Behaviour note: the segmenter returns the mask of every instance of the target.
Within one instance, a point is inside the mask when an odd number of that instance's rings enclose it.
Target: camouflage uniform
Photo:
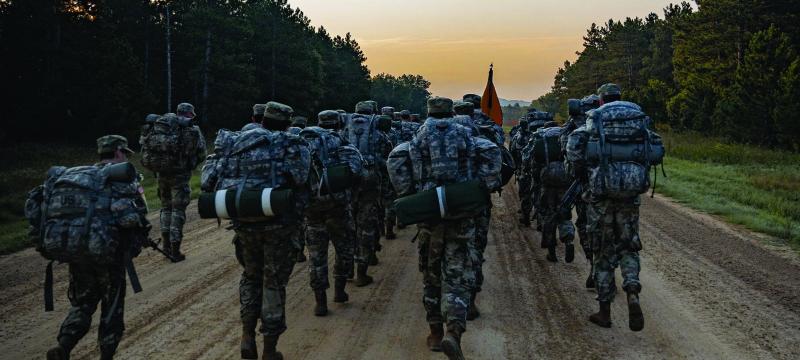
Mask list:
[[[523,150],[527,145],[530,137],[530,133],[527,126],[520,129],[511,140],[510,150],[515,158],[515,163],[520,164],[517,168],[517,177],[516,179],[518,191],[518,198],[520,202],[521,218],[521,222],[528,226],[530,222],[530,215],[533,208],[532,181],[532,175],[524,165],[523,167],[522,154]]]
[[[191,198],[191,191],[189,183],[191,179],[191,171],[206,158],[206,146],[205,139],[197,126],[192,126],[198,135],[198,141],[196,149],[191,150],[194,157],[190,164],[191,168],[182,173],[170,174],[158,174],[157,185],[158,183],[158,195],[161,202],[160,219],[162,238],[167,239],[173,244],[181,245],[183,235],[183,228],[186,221],[186,210]],[[194,117],[194,107],[190,104],[186,103],[178,104],[177,112],[180,114],[190,114]]]
[[[108,265],[99,266],[95,264],[69,263],[69,280],[68,297],[72,306],[61,325],[57,339],[61,349],[68,354],[87,333],[90,329],[93,315],[100,303],[101,314],[98,329],[98,342],[102,357],[110,359],[116,351],[124,331],[124,313],[126,289],[126,256],[136,256],[142,248],[136,237],[145,236],[143,232],[149,229],[149,223],[145,216],[147,211],[144,199],[140,197],[134,201],[139,208],[139,221],[142,227],[138,229],[119,229],[120,245],[113,261]],[[134,152],[127,147],[127,141],[123,136],[109,135],[97,139],[98,153],[112,152],[120,149],[130,154]],[[139,194],[143,191],[140,184],[137,182],[114,185],[117,193]],[[48,358],[68,358],[55,356],[60,350],[53,348],[48,353]],[[103,166],[110,164],[107,160],[96,165]]]
[[[466,330],[467,313],[475,285],[475,219],[446,220],[419,224],[419,267],[423,275],[423,302],[426,312],[426,318],[431,327],[429,345],[433,350],[441,340],[444,352],[455,351],[444,344],[459,344],[461,333]],[[441,185],[466,181],[477,178],[481,179],[489,190],[499,187],[500,151],[495,145],[482,139],[473,138],[467,128],[457,125],[457,121],[446,117],[452,110],[452,100],[435,97],[428,100],[429,114],[435,114],[441,118],[431,117],[421,127],[417,135],[408,146],[410,167],[390,171],[390,175],[396,189],[403,189],[404,195],[414,191],[427,191]],[[455,127],[455,133],[448,132],[453,138],[447,142],[458,148],[446,153],[460,153],[461,143],[477,152],[465,163],[439,163],[434,168],[428,149],[438,148],[436,131],[444,126]],[[486,150],[491,160],[479,164],[471,162],[478,157],[478,148]],[[442,340],[441,325],[447,323],[447,336]],[[467,169],[479,169],[473,173]],[[399,146],[395,151],[402,151]]]
[[[268,102],[266,108],[264,118],[265,129],[256,129],[239,134],[245,144],[249,141],[257,144],[233,155],[237,168],[225,157],[229,150],[217,149],[204,166],[201,184],[204,190],[237,188],[243,180],[252,187],[267,186],[293,189],[296,201],[294,212],[271,218],[257,219],[233,219],[234,238],[237,255],[243,267],[239,289],[240,299],[240,316],[243,324],[242,355],[255,353],[254,333],[259,317],[261,321],[260,332],[264,335],[265,353],[274,355],[278,338],[286,329],[285,307],[286,299],[286,286],[293,269],[299,249],[299,227],[302,220],[302,213],[308,201],[307,189],[311,157],[307,143],[300,137],[276,130],[266,130],[288,127],[292,111],[291,107],[275,102]],[[248,166],[247,174],[262,174],[243,177],[243,166]],[[241,161],[241,159],[265,159],[271,159],[262,161]],[[256,141],[260,137],[268,137],[268,141]],[[237,146],[240,142],[236,140],[231,146]]]

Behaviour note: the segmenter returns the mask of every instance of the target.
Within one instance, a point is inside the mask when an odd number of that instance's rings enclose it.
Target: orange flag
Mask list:
[[[502,108],[495,88],[493,82],[493,63],[490,67],[487,85],[482,97],[481,106],[482,111],[486,114],[497,124],[501,126],[503,125],[503,117]]]

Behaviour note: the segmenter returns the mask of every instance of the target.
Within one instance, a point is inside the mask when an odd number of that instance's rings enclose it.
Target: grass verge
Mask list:
[[[752,230],[770,235],[787,242],[800,249],[800,154],[727,143],[719,139],[705,137],[694,134],[680,134],[672,133],[665,136],[668,156],[665,161],[668,178],[659,177],[657,192],[662,193],[692,208],[718,216],[731,223],[738,224]]]

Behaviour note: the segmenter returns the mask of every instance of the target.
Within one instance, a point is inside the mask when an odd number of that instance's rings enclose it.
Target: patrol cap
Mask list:
[[[307,126],[308,120],[306,117],[300,116],[296,116],[292,117],[292,126],[303,128]]]
[[[129,148],[127,139],[123,136],[119,135],[107,135],[101,137],[97,139],[97,153],[99,154],[112,153],[118,150],[121,150],[129,154],[133,154],[135,152]]]
[[[584,112],[593,109],[598,108],[600,105],[600,97],[594,94],[585,97],[581,99],[581,105],[583,109]]]
[[[373,114],[374,110],[372,104],[366,101],[362,101],[357,103],[355,107],[355,111],[356,113],[369,114]]]
[[[471,115],[474,111],[474,105],[472,102],[464,101],[455,101],[453,107],[456,114],[461,115]]]
[[[395,111],[394,107],[388,106],[384,106],[386,107],[381,108],[381,114],[384,115],[393,115]]]
[[[289,106],[281,103],[271,101],[266,104],[264,116],[267,119],[289,122],[291,119],[293,113],[293,109]]]
[[[409,110],[403,110],[400,112],[400,116],[404,118],[406,118],[410,117],[411,114]]]
[[[462,97],[463,101],[470,102],[473,104],[475,108],[480,108],[481,104],[481,96],[480,96],[476,94],[467,94]]]
[[[340,114],[338,111],[330,110],[326,110],[321,112],[320,112],[317,117],[320,124],[327,123],[335,122],[338,123],[340,119]]]
[[[148,114],[145,119],[146,124],[147,123],[151,123],[156,121],[157,119],[161,117],[161,115],[155,114]]]
[[[253,116],[263,116],[265,112],[266,106],[266,104],[255,104],[252,109],[253,111]]]
[[[617,85],[613,83],[608,83],[603,85],[597,90],[597,95],[601,97],[611,95],[621,95],[621,88]]]
[[[193,105],[189,103],[179,103],[177,107],[176,112],[179,114],[189,114],[192,116],[185,116],[193,119],[196,115],[194,109],[195,111],[195,109]]]
[[[427,106],[429,114],[449,114],[453,112],[453,100],[443,97],[432,97],[427,100]]]
[[[364,102],[371,104],[372,106],[373,114],[377,114],[379,111],[378,103],[376,101],[372,100],[368,100]]]

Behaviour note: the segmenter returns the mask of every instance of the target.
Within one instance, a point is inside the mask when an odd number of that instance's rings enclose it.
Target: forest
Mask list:
[[[351,111],[356,102],[374,95],[384,104],[395,97],[405,106],[421,112],[430,83],[418,75],[379,75],[371,79],[364,52],[351,34],[332,35],[322,26],[315,28],[300,9],[294,8],[285,0],[0,0],[0,81],[3,85],[3,104],[0,108],[5,125],[0,131],[0,142],[36,141],[88,142],[105,133],[119,133],[135,140],[145,114],[171,112],[179,102],[189,101],[195,105],[201,127],[209,133],[219,128],[238,128],[249,118],[253,103],[274,100],[291,105],[298,116],[315,117],[320,110],[341,108]]]
[[[659,127],[714,136],[737,142],[796,151],[800,148],[800,66],[800,2],[792,0],[697,0],[695,5],[685,2],[665,8],[662,16],[651,14],[645,18],[629,18],[591,25],[584,37],[583,48],[574,62],[567,61],[557,72],[552,90],[534,101],[534,107],[559,113],[562,120],[566,115],[566,100],[592,94],[602,83],[615,82],[622,86],[624,98],[642,105]]]

